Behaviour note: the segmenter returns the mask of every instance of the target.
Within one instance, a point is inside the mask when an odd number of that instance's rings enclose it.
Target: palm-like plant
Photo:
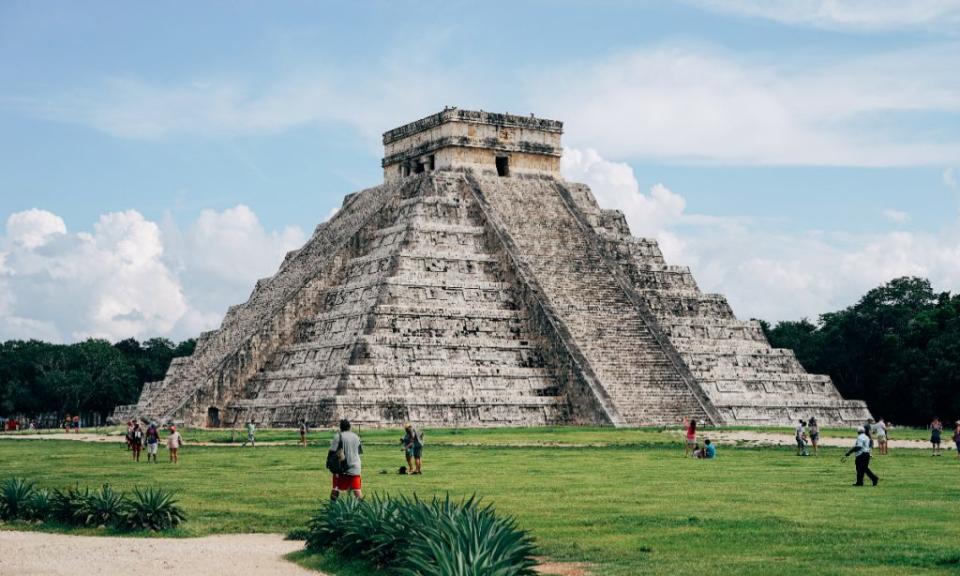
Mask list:
[[[35,489],[27,500],[25,517],[32,520],[46,520],[52,515],[53,496],[51,492],[45,489]]]
[[[126,499],[123,494],[113,490],[108,484],[104,484],[100,489],[89,493],[80,506],[75,512],[75,516],[79,523],[88,526],[107,526],[119,524],[122,520],[126,505]]]
[[[28,511],[28,502],[34,491],[34,484],[22,478],[9,478],[0,485],[0,518],[9,520],[24,517]]]
[[[50,500],[50,516],[55,520],[67,524],[73,524],[82,523],[81,515],[88,499],[90,496],[90,490],[86,487],[82,488],[78,485],[61,490],[56,488],[52,493]]]
[[[134,530],[148,530],[159,531],[176,527],[186,519],[185,514],[175,498],[175,493],[160,488],[150,487],[143,489],[136,487],[132,492],[125,507],[124,522],[127,527]]]

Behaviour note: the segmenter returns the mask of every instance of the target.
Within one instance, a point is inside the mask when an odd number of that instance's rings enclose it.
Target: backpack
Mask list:
[[[330,449],[328,452],[326,462],[326,467],[332,474],[344,474],[349,468],[346,459],[342,444],[342,435],[338,433],[337,440],[338,449]]]

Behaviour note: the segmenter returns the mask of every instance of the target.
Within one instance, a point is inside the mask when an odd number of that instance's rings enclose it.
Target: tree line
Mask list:
[[[855,304],[845,309],[821,315],[816,323],[807,320],[779,322],[774,326],[761,322],[769,342],[776,347],[793,349],[800,363],[810,372],[830,375],[843,397],[865,400],[873,415],[900,424],[927,425],[935,415],[952,420],[960,418],[960,294],[935,293],[928,280],[915,277],[901,277],[869,291]]]
[[[112,344],[105,340],[92,339],[72,344],[53,344],[35,340],[24,341],[14,340],[0,343],[0,416],[21,415],[31,417],[54,412],[60,414],[99,413],[102,419],[109,415],[116,405],[136,402],[144,383],[163,379],[172,358],[192,354],[196,343],[192,338],[176,344],[167,339],[157,337],[141,343],[132,338]]]

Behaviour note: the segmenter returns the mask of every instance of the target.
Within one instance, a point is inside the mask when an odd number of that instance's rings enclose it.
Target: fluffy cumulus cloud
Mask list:
[[[284,253],[302,243],[304,235],[296,228],[268,234],[247,206],[239,206],[222,212],[206,211],[182,234],[171,222],[160,226],[133,210],[101,215],[89,231],[70,233],[62,219],[49,212],[36,209],[9,215],[4,236],[0,236],[0,338],[40,338],[53,341],[69,341],[89,337],[115,339],[161,335],[182,338],[216,326],[226,306],[246,299],[252,277],[269,274],[279,263]]]
[[[562,164],[564,177],[590,185],[601,206],[623,210],[634,235],[656,238],[669,263],[690,266],[702,290],[725,294],[740,318],[754,317],[772,320],[815,318],[820,314],[850,305],[866,291],[898,276],[915,275],[929,277],[938,290],[960,291],[960,219],[950,227],[935,233],[896,230],[871,234],[830,233],[821,231],[786,234],[771,231],[748,219],[728,219],[688,213],[683,196],[659,183],[647,192],[642,192],[628,164],[607,161],[594,151],[567,149]],[[895,225],[910,217],[905,213],[889,210],[887,216]]]

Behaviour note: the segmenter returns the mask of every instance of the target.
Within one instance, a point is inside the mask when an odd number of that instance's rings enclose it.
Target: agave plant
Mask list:
[[[323,505],[316,515],[312,517],[308,524],[308,536],[306,540],[307,549],[318,552],[336,547],[346,525],[362,505],[362,501],[352,498],[344,498],[328,502]]]
[[[25,517],[28,510],[28,502],[34,491],[34,484],[22,478],[9,478],[0,485],[0,518],[9,520]]]
[[[90,495],[89,489],[85,487],[81,488],[78,485],[64,490],[56,489],[52,492],[50,499],[50,510],[51,518],[57,521],[68,524],[74,524],[81,523],[83,510]]]
[[[35,489],[26,502],[26,518],[34,520],[46,520],[52,515],[53,497],[51,492],[45,489]]]
[[[75,512],[75,516],[80,524],[91,526],[108,526],[120,524],[123,519],[126,506],[126,499],[123,494],[113,490],[108,484],[104,484],[100,489],[89,493],[80,506]]]
[[[175,494],[162,488],[150,487],[143,489],[135,487],[125,506],[124,520],[126,527],[135,530],[148,530],[159,531],[176,527],[186,519],[185,514],[175,498]]]

